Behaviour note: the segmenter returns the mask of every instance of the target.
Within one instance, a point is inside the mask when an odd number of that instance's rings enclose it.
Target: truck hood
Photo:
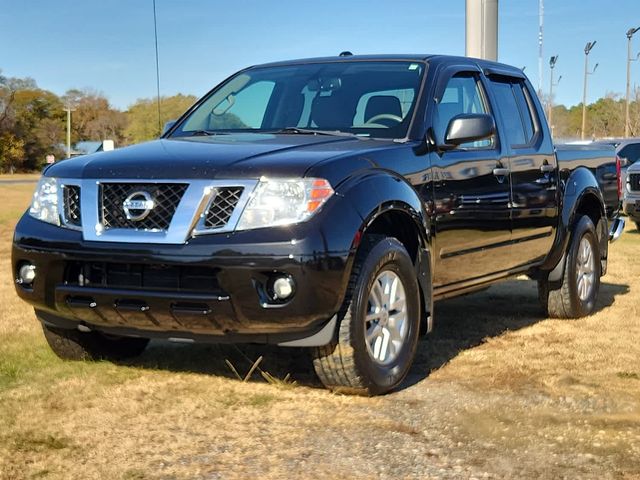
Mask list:
[[[229,178],[258,178],[264,175],[302,177],[311,166],[330,158],[347,154],[361,155],[368,151],[389,147],[393,142],[323,135],[281,135],[245,133],[239,134],[162,139],[107,152],[101,152],[56,163],[46,170],[45,175],[64,178],[129,179],[198,179]]]

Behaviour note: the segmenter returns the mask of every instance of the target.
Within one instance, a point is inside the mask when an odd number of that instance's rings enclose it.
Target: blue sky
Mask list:
[[[320,2],[249,0],[226,2],[211,0],[156,0],[158,21],[162,94],[191,93],[200,96],[233,72],[247,65],[285,59],[336,54],[345,49],[358,53],[425,53],[464,54],[464,22],[465,0],[340,0],[324,0]],[[61,94],[70,88],[90,87],[104,93],[116,107],[125,108],[137,99],[155,95],[155,68],[152,0],[0,0],[0,67],[5,75],[34,78],[42,88]],[[598,40],[590,56],[591,64],[600,63],[596,74],[590,77],[589,101],[611,92],[623,93],[625,88],[626,30],[640,26],[640,0],[545,0],[544,91],[549,89],[548,58],[559,53],[556,75],[564,77],[556,91],[556,101],[570,105],[581,102],[585,42]],[[499,61],[525,68],[533,84],[538,85],[538,0],[500,0]],[[631,82],[640,85],[640,62],[633,62]],[[640,51],[640,31],[634,39],[634,52]]]

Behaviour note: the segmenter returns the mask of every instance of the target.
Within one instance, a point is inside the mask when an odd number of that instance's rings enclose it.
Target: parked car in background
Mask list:
[[[625,192],[624,211],[629,218],[634,221],[639,231],[640,229],[640,162],[636,162],[628,168],[626,177]]]
[[[592,145],[596,145],[605,146],[609,145],[614,147],[616,151],[616,155],[621,159],[621,176],[622,184],[626,185],[626,179],[627,169],[634,164],[640,159],[640,138],[615,138],[613,139],[604,139],[593,142]],[[626,188],[623,194],[623,202],[625,201],[628,191]]]

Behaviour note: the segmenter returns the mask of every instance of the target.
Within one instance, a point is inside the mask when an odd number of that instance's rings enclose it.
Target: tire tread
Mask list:
[[[388,238],[383,235],[365,235],[363,239],[355,259],[343,306],[338,313],[339,325],[337,331],[337,340],[325,346],[314,348],[313,361],[316,372],[321,381],[327,388],[340,393],[347,393],[363,395],[370,395],[380,393],[379,388],[370,382],[367,377],[360,372],[356,363],[355,353],[353,347],[355,340],[352,336],[352,317],[355,304],[353,297],[356,290],[363,266],[372,249],[380,242]]]

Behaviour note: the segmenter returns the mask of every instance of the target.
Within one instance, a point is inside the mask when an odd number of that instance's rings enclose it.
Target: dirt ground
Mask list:
[[[640,324],[637,299],[640,286],[640,233],[629,228],[611,248],[610,273],[604,278],[596,314],[574,321],[545,319],[537,304],[535,284],[523,279],[503,283],[477,294],[437,303],[435,332],[420,343],[419,355],[408,379],[397,392],[378,398],[345,397],[323,390],[314,376],[306,351],[250,346],[177,346],[155,341],[140,358],[126,364],[62,362],[49,351],[32,311],[14,295],[8,259],[12,227],[28,200],[34,185],[0,185],[0,294],[0,478],[102,479],[369,478],[537,478],[640,479]],[[259,356],[264,358],[248,382],[239,381],[229,367],[229,362],[244,377]]]

